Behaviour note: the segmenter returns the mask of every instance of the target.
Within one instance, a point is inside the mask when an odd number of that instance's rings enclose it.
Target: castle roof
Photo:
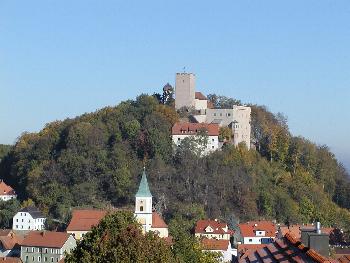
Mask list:
[[[149,188],[146,174],[144,169],[141,180],[137,193],[136,193],[135,197],[152,197],[152,195]]]

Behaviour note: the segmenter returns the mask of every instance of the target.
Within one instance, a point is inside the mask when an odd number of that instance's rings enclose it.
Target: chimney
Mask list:
[[[322,255],[326,257],[330,256],[329,255],[329,235],[321,232],[321,226],[320,222],[316,222],[316,227],[312,228],[301,228],[301,240],[304,245],[312,249],[313,249]]]

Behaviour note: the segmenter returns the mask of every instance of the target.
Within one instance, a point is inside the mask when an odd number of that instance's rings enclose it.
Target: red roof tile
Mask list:
[[[202,100],[207,100],[206,96],[205,96],[200,92],[195,92],[195,99]]]
[[[13,263],[22,263],[22,260],[20,258],[14,257],[0,257],[0,262]]]
[[[319,263],[334,262],[334,261],[323,256],[318,253],[314,250],[306,247],[298,240],[294,237],[287,233],[283,239],[279,239],[274,242],[264,246],[264,247],[257,250],[254,250],[241,256],[238,261],[240,263],[247,263],[252,262],[256,263],[263,262],[300,262],[298,263],[308,262],[313,263],[311,262]]]
[[[0,183],[0,195],[16,195],[16,194],[13,188],[4,183],[5,182],[1,180]]]
[[[13,233],[7,236],[0,236],[0,243],[2,247],[6,250],[10,250],[14,248],[17,245],[21,244],[24,238],[21,236],[16,235],[16,234]]]
[[[240,231],[242,236],[245,237],[254,237],[256,236],[255,232],[261,230],[261,231],[265,231],[265,237],[276,237],[276,228],[275,224],[269,221],[251,221],[253,222],[242,223],[244,224],[239,224]]]
[[[8,236],[12,233],[14,232],[10,229],[0,229],[0,236]]]
[[[152,228],[168,228],[167,224],[165,223],[163,219],[157,212],[153,212],[152,215]]]
[[[74,210],[72,214],[72,218],[66,230],[67,231],[90,231],[92,227],[98,225],[98,224],[103,217],[107,214],[107,211],[97,210],[89,209],[91,210]]]
[[[338,257],[338,261],[341,263],[349,263],[350,261],[350,255],[345,255],[343,256],[339,258]]]
[[[172,128],[172,135],[196,135],[198,131],[202,130],[206,130],[208,135],[211,136],[218,136],[219,134],[219,125],[217,124],[197,123],[182,123],[178,122],[180,123],[175,123],[173,127]]]
[[[210,233],[215,234],[228,234],[232,235],[234,232],[231,230],[226,231],[222,229],[227,227],[227,224],[219,221],[217,220],[199,220],[196,224],[195,229],[195,233],[209,233],[209,232],[206,232],[205,230],[209,225],[213,230],[213,232],[211,232]]]
[[[306,228],[315,228],[315,225],[311,224],[307,224],[309,225],[290,225],[289,227],[287,226],[280,226],[279,228],[282,236],[284,236],[288,233],[289,233],[293,236],[299,239],[301,238],[301,229]],[[330,234],[333,230],[333,228],[329,228],[321,227],[321,232],[330,235]]]
[[[65,243],[69,237],[71,235],[70,234],[63,232],[40,231],[39,231],[31,231],[25,238],[21,244],[23,246],[43,247],[58,248],[62,248]]]
[[[201,244],[205,250],[221,250],[226,251],[228,248],[230,243],[229,240],[225,240],[209,239],[205,238],[201,240]]]

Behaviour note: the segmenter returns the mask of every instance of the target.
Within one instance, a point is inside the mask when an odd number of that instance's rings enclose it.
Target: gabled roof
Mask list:
[[[41,247],[56,248],[62,248],[65,243],[68,239],[70,235],[70,234],[63,232],[40,231],[39,231],[31,231],[25,238],[21,244],[23,246]]]
[[[209,239],[205,238],[201,240],[201,244],[203,248],[203,249],[208,250],[220,250],[225,251],[229,248],[230,242],[229,240],[225,240]]]
[[[239,226],[242,237],[255,237],[256,235],[256,231],[265,231],[265,237],[276,237],[276,227],[274,223],[269,221],[254,221],[250,222],[239,224]]]
[[[172,128],[172,135],[195,135],[201,130],[205,130],[207,131],[207,135],[212,136],[218,136],[219,134],[219,125],[217,124],[197,123],[188,123],[178,122],[177,124],[176,122]]]
[[[263,262],[297,262],[301,263],[305,262],[312,263],[318,263],[335,262],[321,255],[314,250],[308,248],[299,241],[294,237],[287,233],[284,238],[278,239],[274,242],[267,245],[260,249],[255,250],[245,254],[239,259],[239,263],[248,263],[252,262],[256,263]]]
[[[35,207],[33,206],[29,206],[27,207],[26,207],[20,210],[19,212],[24,212],[29,213],[32,217],[33,219],[40,218],[45,218],[45,216],[41,213],[42,212]]]
[[[92,227],[98,225],[100,221],[107,213],[107,211],[89,209],[85,209],[83,210],[74,210],[72,213],[72,218],[66,230],[67,231],[90,231]]]
[[[149,189],[149,187],[146,174],[144,169],[140,183],[138,190],[135,196],[136,197],[152,197],[152,195]]]
[[[22,242],[24,238],[21,236],[15,235],[13,232],[11,235],[5,236],[0,236],[0,247],[2,247],[6,250],[12,250],[14,247]]]
[[[202,100],[207,100],[206,96],[205,96],[200,92],[195,92],[195,99]]]
[[[14,190],[11,186],[9,186],[2,180],[0,180],[0,195],[16,195],[15,191]]]
[[[167,224],[166,224],[161,216],[156,212],[152,212],[152,226],[150,227],[155,228],[168,228]]]
[[[231,230],[226,231],[222,229],[227,227],[227,224],[216,219],[217,220],[201,220],[197,221],[195,228],[195,233],[207,233],[205,230],[209,225],[213,230],[212,234],[228,234],[232,235],[234,232]]]

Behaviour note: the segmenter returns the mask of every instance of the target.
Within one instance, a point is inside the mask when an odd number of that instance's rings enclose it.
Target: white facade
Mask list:
[[[251,123],[250,125],[251,117],[251,108],[246,106],[238,106],[234,105],[232,109],[206,109],[206,118],[205,123],[216,123],[222,127],[226,127],[231,126],[232,130],[233,140],[233,144],[236,146],[243,141],[250,150],[251,130]]]
[[[152,197],[136,197],[135,204],[135,215],[136,217],[138,222],[142,225],[144,233],[145,232],[147,232],[151,230],[152,226]]]
[[[23,212],[19,211],[13,218],[13,225],[12,229],[15,230],[44,230],[45,228],[44,224],[45,224],[46,219],[45,217],[33,218],[31,214],[28,212]]]
[[[11,195],[8,194],[4,195],[0,195],[0,200],[4,201],[8,201],[12,199],[14,199],[18,196],[16,195]]]
[[[233,257],[233,256],[237,256],[237,249],[231,247],[231,244],[230,241],[228,246],[225,250],[215,249],[206,249],[202,251],[212,252],[216,252],[221,254],[220,261],[223,262],[231,262]]]
[[[191,73],[178,73],[176,74],[175,87],[175,109],[179,109],[183,107],[189,107],[187,108],[195,107],[195,75]]]
[[[194,106],[196,110],[206,110],[207,108],[208,102],[207,100],[195,99],[194,101],[194,105],[196,106]]]
[[[205,149],[203,150],[202,154],[205,155],[218,149],[219,149],[219,143],[218,136],[208,136],[207,145]],[[175,145],[178,146],[180,145],[182,141],[186,138],[193,138],[197,135],[182,134],[178,135],[174,134],[176,135],[172,135],[172,139]]]

